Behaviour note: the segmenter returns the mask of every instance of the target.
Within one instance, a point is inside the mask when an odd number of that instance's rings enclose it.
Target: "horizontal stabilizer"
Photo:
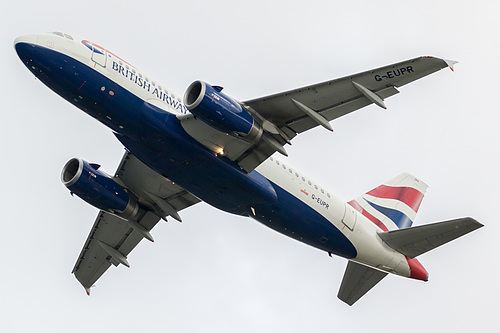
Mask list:
[[[413,258],[453,240],[479,228],[484,225],[469,217],[420,226],[378,233],[381,239],[392,248],[410,258]]]
[[[386,276],[388,273],[351,261],[349,261],[337,296],[341,300],[351,306]]]

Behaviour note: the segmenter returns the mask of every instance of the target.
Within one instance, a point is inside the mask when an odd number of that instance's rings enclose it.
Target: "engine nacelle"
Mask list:
[[[222,93],[220,87],[212,86],[202,81],[194,81],[188,88],[184,96],[184,104],[190,112],[203,121],[214,128],[225,133],[232,134],[237,134],[253,141],[258,139],[262,134],[262,129],[255,121],[252,115],[245,110],[236,102],[228,96]]]
[[[113,180],[110,176],[103,172],[98,170],[99,166],[92,164],[80,159],[72,158],[64,167],[61,173],[61,179],[64,185],[73,193],[88,203],[97,208],[125,218],[129,218],[135,216],[139,210],[139,206],[134,198],[129,195],[125,189]]]

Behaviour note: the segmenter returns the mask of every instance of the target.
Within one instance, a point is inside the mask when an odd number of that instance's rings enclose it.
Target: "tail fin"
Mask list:
[[[401,230],[396,230],[385,232],[381,232],[378,234],[384,242],[397,251],[410,258],[413,258],[440,246],[477,229],[484,226],[472,218],[468,217],[453,220],[429,224]]]
[[[385,231],[393,230],[411,227],[415,218],[427,188],[426,184],[408,173],[403,173],[359,197],[349,202],[350,205]]]

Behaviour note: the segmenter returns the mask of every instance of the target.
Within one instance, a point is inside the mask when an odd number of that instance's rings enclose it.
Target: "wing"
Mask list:
[[[200,200],[145,165],[130,153],[126,152],[115,175],[115,180],[139,198],[140,207],[137,216],[134,221],[126,220],[106,212],[100,211],[75,265],[72,272],[88,293],[93,285],[112,264],[116,266],[120,264],[128,266],[127,256],[143,238],[153,240],[149,232],[158,222],[161,218],[165,219],[169,215],[176,219],[180,220],[179,211],[196,203]]]
[[[349,260],[338,294],[338,298],[351,306],[386,276],[389,274],[378,270]]]
[[[446,67],[452,67],[455,62],[432,57],[420,57],[346,77],[251,100],[241,103],[245,108],[261,124],[265,134],[259,142],[253,143],[219,132],[191,116],[181,120],[183,126],[190,135],[209,148],[222,147],[226,156],[237,163],[248,172],[252,170],[276,151],[284,152],[282,146],[291,141],[296,135],[319,125],[331,130],[330,121],[373,103],[385,108],[384,99],[398,93],[397,88],[442,69]]]

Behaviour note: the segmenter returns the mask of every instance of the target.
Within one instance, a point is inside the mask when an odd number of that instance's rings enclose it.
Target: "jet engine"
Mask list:
[[[140,209],[136,199],[127,192],[124,188],[114,181],[112,177],[99,170],[99,165],[89,163],[81,159],[73,158],[64,167],[61,174],[61,179],[64,185],[74,194],[93,206],[104,211],[112,213],[126,219],[134,217]]]
[[[222,87],[212,86],[202,81],[194,81],[188,88],[184,96],[184,104],[191,113],[209,125],[218,130],[229,134],[241,136],[250,141],[257,141],[261,136],[263,131],[261,126],[256,122],[253,116],[241,107],[241,105],[228,96],[221,92]]]

